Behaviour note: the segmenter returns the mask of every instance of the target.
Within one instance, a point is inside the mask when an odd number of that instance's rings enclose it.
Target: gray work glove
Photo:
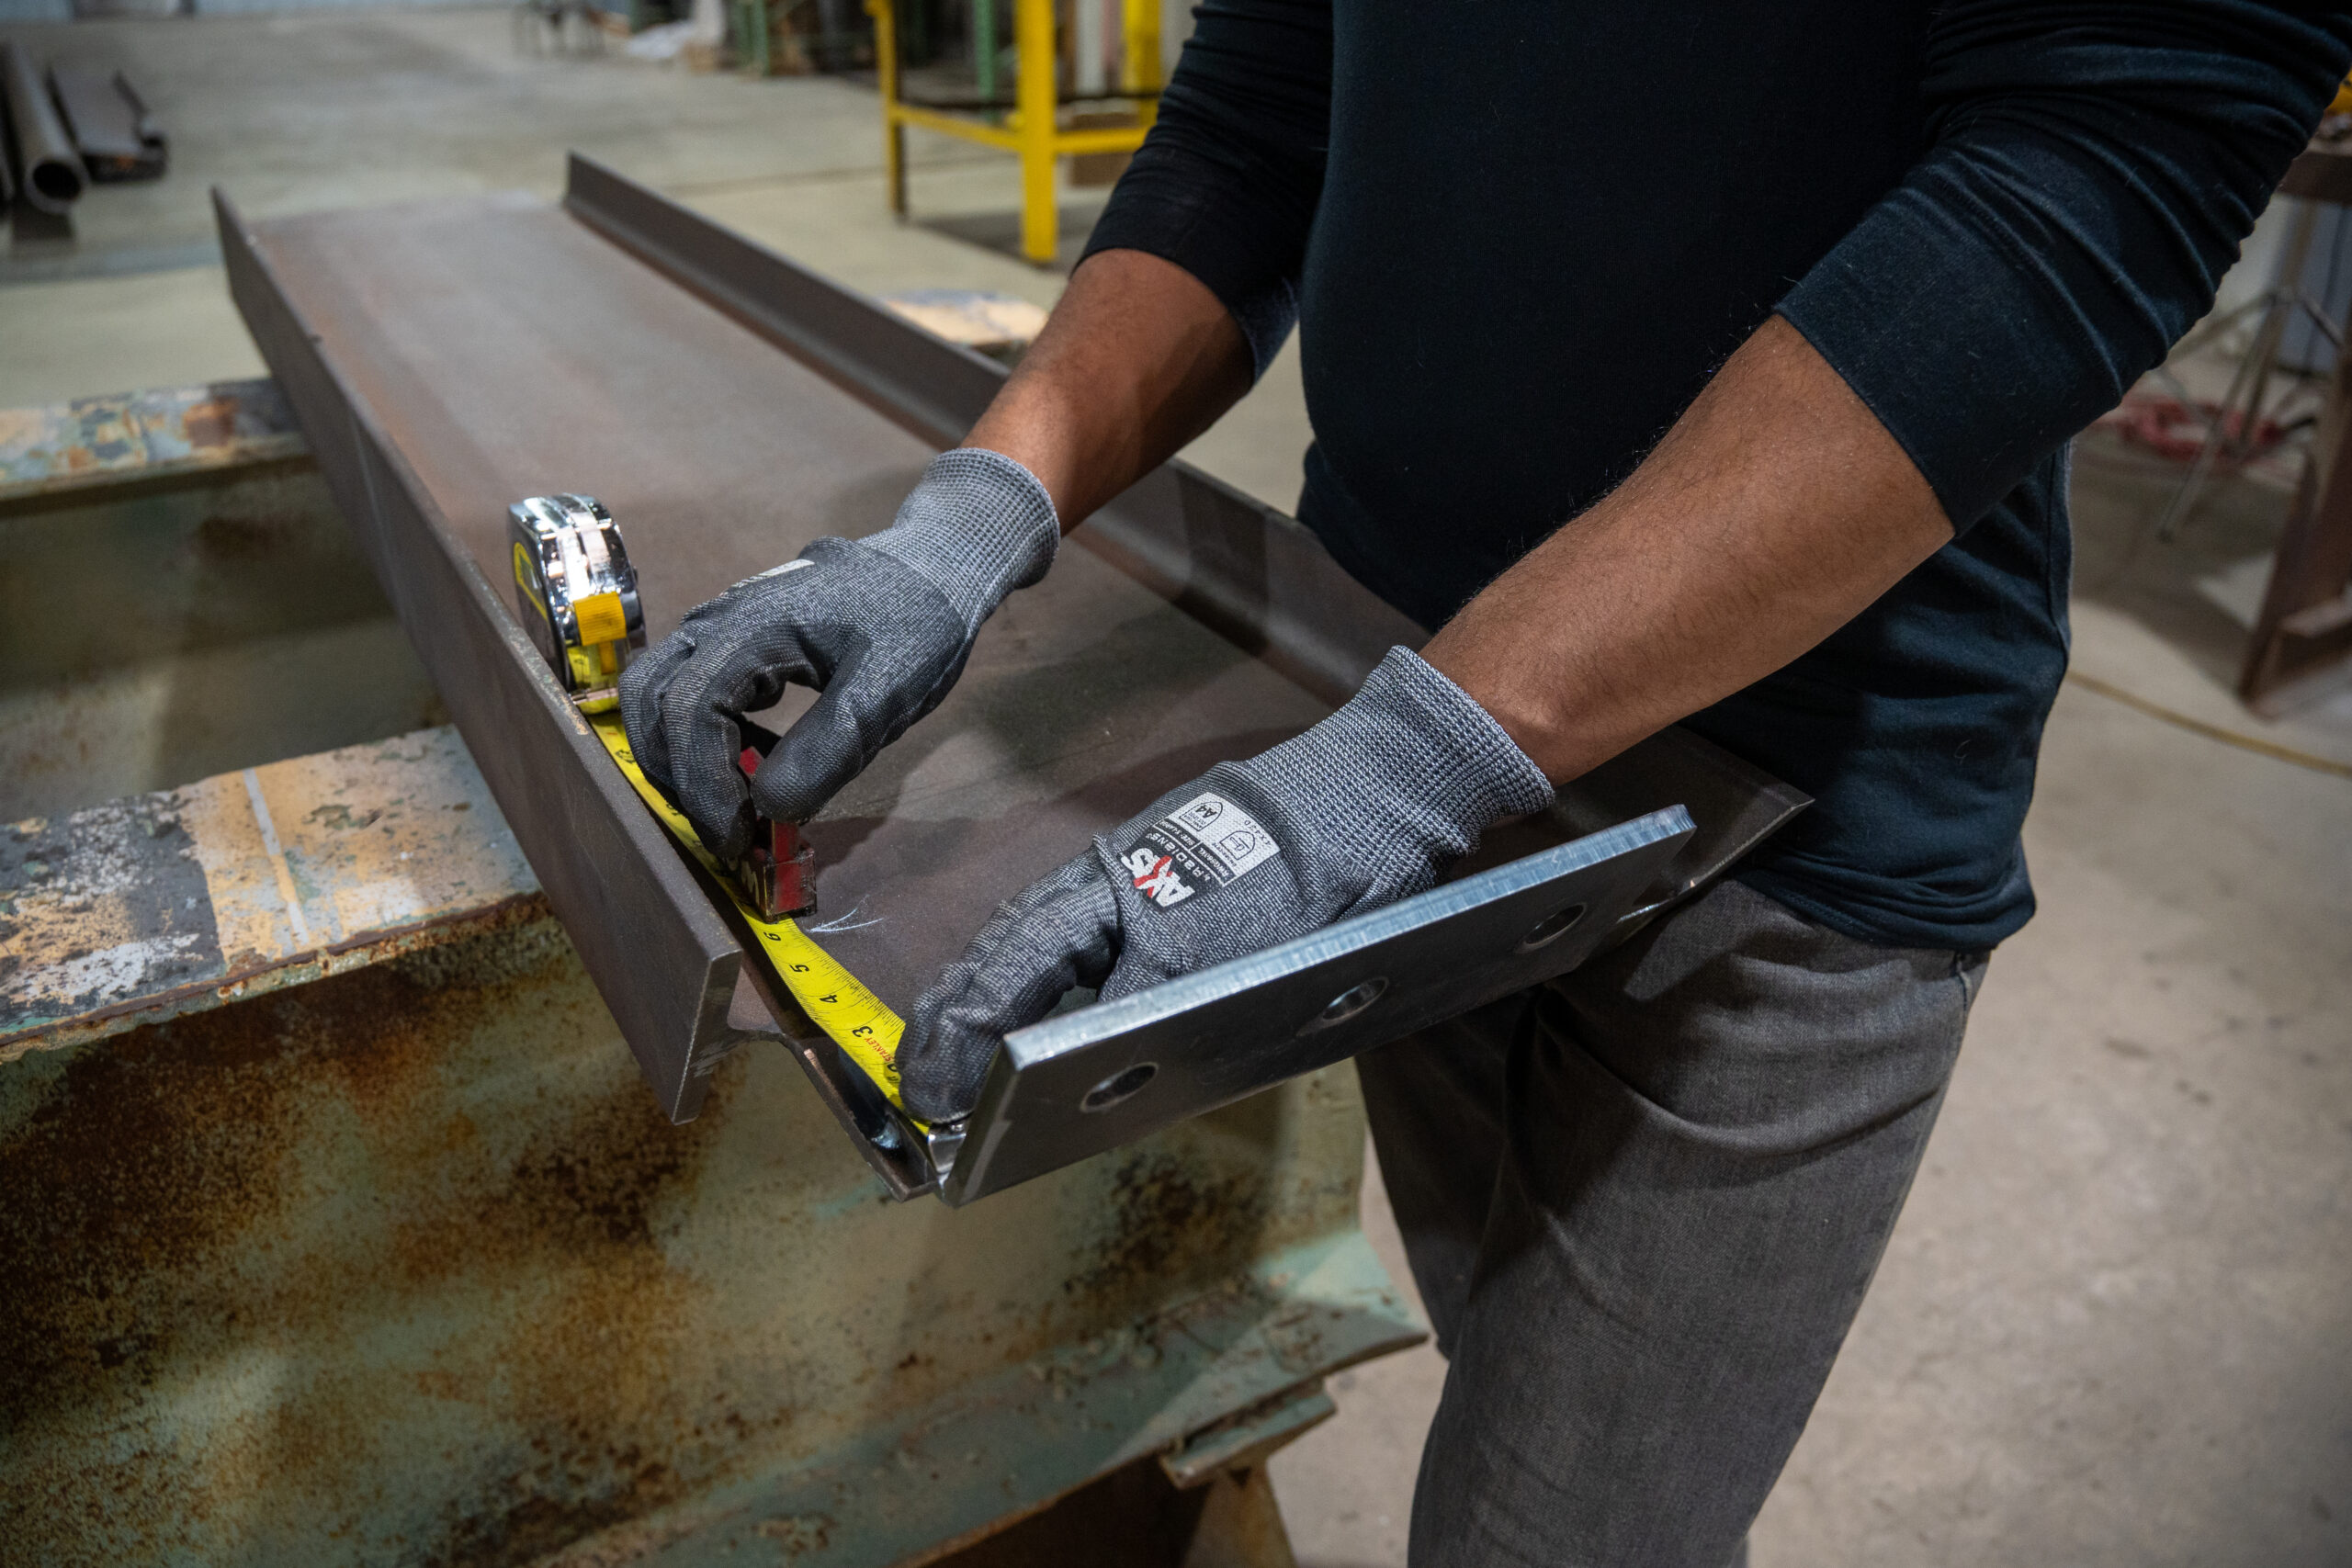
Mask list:
[[[740,582],[688,613],[675,634],[628,665],[618,686],[622,719],[643,772],[687,817],[707,847],[729,864],[749,848],[755,817],[802,823],[945,695],[960,673],[980,625],[1010,592],[1039,581],[1053,561],[1060,534],[1053,502],[1041,482],[1015,460],[984,449],[956,449],[934,459],[888,529],[862,539],[818,538],[798,558]],[[787,682],[817,687],[822,694],[771,750],[747,788],[738,766],[741,716],[778,702]]]
[[[926,1121],[954,1120],[973,1109],[991,1057],[1006,1032],[1040,1020],[1073,986],[1097,987],[1104,1001],[1295,938],[1343,918],[1424,891],[1496,821],[1548,807],[1554,792],[1543,774],[1477,702],[1408,649],[1395,647],[1348,704],[1305,733],[1247,761],[1221,763],[1093,843],[1091,850],[998,908],[963,955],[917,1002],[897,1055],[907,1105]]]

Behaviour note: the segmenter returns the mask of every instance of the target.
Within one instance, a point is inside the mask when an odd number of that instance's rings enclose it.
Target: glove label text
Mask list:
[[[1163,908],[1170,908],[1192,896],[1195,889],[1182,879],[1170,855],[1158,854],[1149,846],[1137,846],[1124,857],[1125,866],[1132,874],[1135,886]]]
[[[1136,888],[1162,909],[1170,908],[1191,897],[1203,885],[1224,887],[1282,852],[1270,832],[1243,808],[1212,792],[1204,792],[1151,824],[1121,858]]]

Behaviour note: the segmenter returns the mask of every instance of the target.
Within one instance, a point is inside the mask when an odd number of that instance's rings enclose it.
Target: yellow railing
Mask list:
[[[1136,125],[1108,128],[1065,129],[1059,124],[1055,0],[1014,0],[1014,41],[1017,64],[1014,106],[999,125],[978,112],[936,109],[901,101],[893,0],[866,0],[875,22],[877,72],[883,106],[887,173],[892,210],[903,216],[908,210],[905,130],[910,126],[1012,152],[1021,158],[1023,176],[1022,252],[1028,260],[1042,266],[1054,261],[1059,243],[1055,185],[1056,160],[1069,154],[1131,152],[1140,145],[1153,118],[1153,97],[1159,85],[1159,0],[1124,0],[1124,67],[1120,89],[1104,96],[1139,96]]]

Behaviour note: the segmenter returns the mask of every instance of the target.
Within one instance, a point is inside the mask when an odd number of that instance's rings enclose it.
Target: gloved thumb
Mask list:
[[[963,1116],[975,1106],[990,1061],[1006,1032],[1040,1020],[1074,985],[1101,986],[1115,960],[1119,918],[1116,902],[1092,853],[1079,858],[999,907],[956,963],[916,1002],[897,1055],[902,1093],[913,1113],[932,1122]]]

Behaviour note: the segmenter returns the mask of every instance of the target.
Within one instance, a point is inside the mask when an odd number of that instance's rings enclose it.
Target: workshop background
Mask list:
[[[1826,1394],[1752,1537],[1757,1568],[1862,1562],[2323,1565],[2352,1559],[2352,684],[2324,668],[2245,703],[2238,690],[2298,483],[2331,438],[2329,381],[2352,276],[2352,231],[2331,203],[2279,198],[2249,244],[2212,322],[2138,399],[2075,444],[2073,671],[2050,725],[2027,840],[2041,910],[1996,957],[1927,1164]],[[474,8],[166,0],[0,0],[0,35],[37,61],[128,83],[169,152],[161,175],[93,184],[63,214],[20,213],[0,266],[0,508],[48,483],[28,432],[77,399],[249,380],[268,375],[227,292],[209,192],[219,186],[249,219],[505,189],[556,196],[573,149],[854,289],[905,298],[929,325],[1011,354],[1057,294],[1137,120],[1112,97],[1145,47],[1172,60],[1188,24],[1182,5],[1085,6],[1060,28],[1061,72],[1107,96],[1040,165],[1000,106],[1020,93],[1019,0],[909,0],[884,38],[850,0],[752,0],[674,17],[647,0],[618,15],[557,4]],[[1329,1384],[1339,1414],[1273,1456],[1268,1471],[1297,1562],[1321,1568],[1401,1564],[1416,1460],[1444,1369],[1427,1344],[1343,1371]],[[98,804],[74,792],[90,750],[63,756],[57,682],[16,659],[0,674],[0,822]],[[1295,343],[1247,400],[1185,456],[1276,508],[1295,502],[1306,429]],[[904,218],[894,215],[876,59],[903,52]],[[2196,407],[2244,399],[2247,355],[2259,352],[2267,407],[2209,443]],[[133,777],[152,705],[117,693],[107,766]],[[1361,1221],[1395,1281],[1410,1290],[1375,1169],[1366,1169]],[[364,720],[375,736],[441,722],[425,688]],[[107,594],[87,582],[65,591],[102,617]],[[2270,308],[2282,278],[2312,307]],[[238,755],[201,773],[279,761]]]

